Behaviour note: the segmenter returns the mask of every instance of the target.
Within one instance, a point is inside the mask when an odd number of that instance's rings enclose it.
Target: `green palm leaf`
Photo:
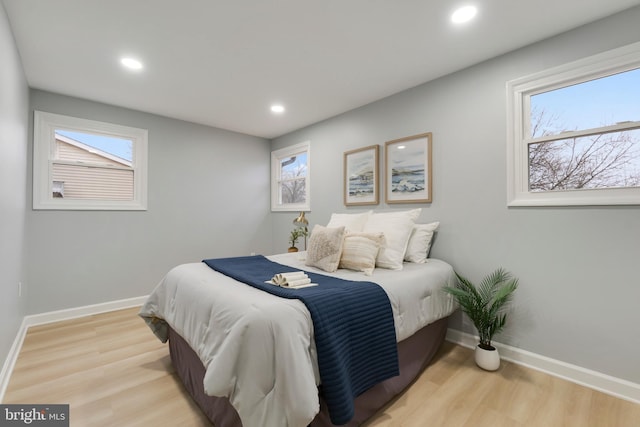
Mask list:
[[[455,287],[445,287],[444,290],[452,295],[458,302],[462,311],[469,317],[478,331],[481,345],[486,346],[491,346],[491,341],[494,335],[500,332],[505,327],[507,314],[505,312],[507,305],[511,300],[514,292],[518,286],[518,280],[512,277],[510,273],[501,268],[499,268],[482,279],[478,286],[474,284],[456,272],[458,281]]]

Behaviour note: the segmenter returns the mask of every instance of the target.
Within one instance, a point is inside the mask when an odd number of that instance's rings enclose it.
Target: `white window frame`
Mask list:
[[[533,95],[638,68],[640,67],[640,43],[635,43],[630,45],[507,82],[507,192],[508,206],[560,206],[583,205],[640,205],[640,188],[610,188],[539,192],[529,192],[529,144],[543,142],[549,138],[531,138],[528,126],[530,114],[530,99]],[[622,131],[640,127],[640,120],[584,131],[562,133],[563,137],[570,138],[615,130]]]
[[[147,170],[148,130],[39,111],[34,111],[33,199],[33,210],[147,210]],[[128,201],[114,200],[93,200],[54,198],[52,194],[52,168],[55,150],[55,129],[62,129],[86,133],[92,133],[111,136],[133,141],[132,154],[132,166],[134,173],[134,192],[133,200]]]
[[[311,211],[311,158],[310,141],[306,141],[292,146],[286,147],[278,150],[272,151],[271,156],[271,211]],[[304,203],[290,204],[282,204],[279,195],[279,188],[281,179],[280,175],[281,169],[280,164],[282,159],[299,154],[305,152],[307,156],[307,174],[305,178],[305,188],[306,198]]]

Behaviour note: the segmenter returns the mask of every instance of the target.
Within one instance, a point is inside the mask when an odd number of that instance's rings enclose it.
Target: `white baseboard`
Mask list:
[[[141,296],[127,299],[107,302],[74,308],[55,311],[25,316],[25,320],[27,327],[77,318],[107,312],[119,310],[139,306],[141,306],[147,298],[147,296]]]
[[[24,318],[23,320],[8,354],[6,359],[0,372],[0,403],[3,403],[4,395],[8,386],[10,377],[15,365],[27,331],[27,327]]]
[[[16,362],[26,334],[29,327],[39,325],[82,317],[107,312],[130,308],[142,305],[147,298],[146,296],[132,298],[91,305],[69,309],[55,311],[32,315],[25,316],[15,338],[12,346],[0,372],[0,403],[3,401],[10,377]]]
[[[537,370],[622,399],[636,403],[640,403],[640,384],[635,383],[581,367],[530,352],[514,347],[496,342],[492,342],[499,352],[502,359]],[[447,341],[469,348],[475,348],[479,341],[479,337],[453,329],[448,329],[446,337]]]

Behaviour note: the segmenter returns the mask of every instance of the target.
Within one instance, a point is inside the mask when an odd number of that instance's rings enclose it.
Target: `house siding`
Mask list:
[[[63,197],[67,199],[78,199],[130,201],[134,199],[134,170],[118,162],[67,143],[57,139],[56,144],[57,159],[65,161],[78,162],[78,164],[54,163],[52,167],[52,180],[63,183],[64,190]],[[85,166],[79,163],[88,163]]]

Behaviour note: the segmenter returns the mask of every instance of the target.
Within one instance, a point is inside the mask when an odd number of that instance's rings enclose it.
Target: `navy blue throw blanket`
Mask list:
[[[283,298],[300,299],[309,310],[313,323],[323,395],[328,407],[331,420],[336,425],[346,424],[354,415],[354,398],[375,384],[399,374],[396,337],[392,309],[385,291],[377,283],[350,281],[306,271],[312,282],[319,286],[294,289],[264,283],[278,273],[298,271],[291,267],[273,262],[262,256],[251,256],[218,259],[208,259],[203,261],[211,268],[237,280]]]

